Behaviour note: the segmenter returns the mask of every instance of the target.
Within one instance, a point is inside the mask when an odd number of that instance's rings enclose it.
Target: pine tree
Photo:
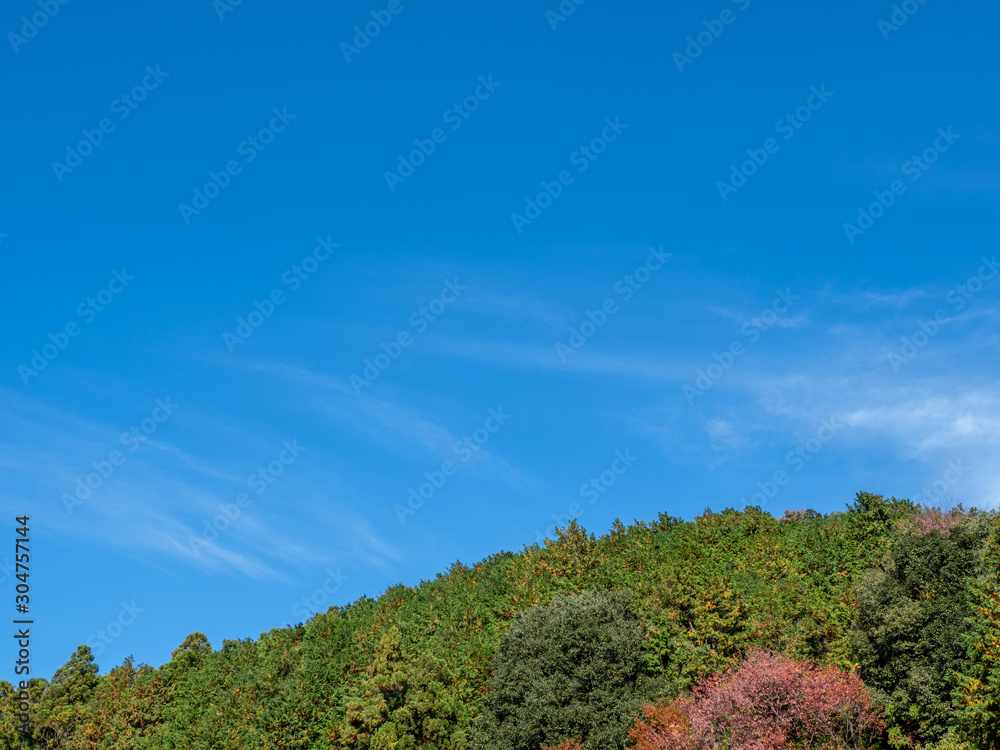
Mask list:
[[[337,739],[344,745],[374,750],[405,749],[419,746],[431,750],[443,750],[466,747],[466,734],[471,718],[456,693],[453,677],[444,662],[428,652],[421,653],[414,659],[403,653],[401,633],[392,627],[380,640],[376,648],[361,695],[348,701],[345,721],[339,730]]]

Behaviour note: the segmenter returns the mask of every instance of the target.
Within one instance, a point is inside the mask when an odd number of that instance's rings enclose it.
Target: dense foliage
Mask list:
[[[865,682],[887,697],[889,719],[898,725],[901,732],[920,742],[939,741],[947,732],[953,715],[951,695],[956,686],[955,671],[965,669],[965,647],[962,636],[972,611],[965,582],[975,580],[980,571],[980,551],[990,530],[983,518],[953,527],[946,537],[936,528],[924,534],[907,534],[898,538],[880,564],[863,575],[856,588],[858,605],[850,640]]]
[[[638,617],[631,610],[629,596],[622,592],[601,591],[559,596],[545,606],[533,607],[520,615],[501,639],[493,658],[493,675],[478,726],[474,746],[483,750],[533,750],[573,738],[587,750],[623,746],[633,717],[639,713],[643,698],[655,697],[656,682],[645,675],[643,654],[644,632]]]
[[[617,524],[599,539],[572,523],[543,545],[494,555],[470,567],[455,562],[448,572],[415,587],[395,586],[376,599],[364,597],[292,627],[274,629],[255,640],[226,640],[214,651],[202,633],[191,634],[159,669],[127,661],[99,677],[89,649],[81,647],[49,682],[32,680],[29,747],[101,750],[362,748],[373,750],[571,747],[620,748],[632,722],[693,724],[712,713],[703,697],[731,681],[765,652],[785,664],[783,685],[808,685],[815,700],[836,730],[845,714],[837,696],[869,697],[885,728],[873,745],[935,745],[940,749],[997,750],[1000,701],[1000,533],[995,513],[932,510],[862,492],[843,513],[789,512],[777,519],[757,508],[704,513],[688,523],[663,514],[655,523]],[[19,747],[16,689],[0,681],[0,749]],[[795,723],[784,738],[789,747],[805,747]],[[610,665],[602,671],[585,665],[602,659]]]
[[[778,654],[752,650],[736,669],[709,679],[689,696],[681,696],[666,706],[645,706],[643,716],[630,733],[637,750],[760,750],[767,748],[865,749],[882,731],[882,721],[870,695],[858,677],[832,667],[820,669]]]
[[[985,750],[1000,750],[1000,523],[994,523],[988,543],[982,554],[983,576],[971,582],[972,596],[972,611],[966,621],[972,634],[965,641],[968,645],[967,673],[958,675],[960,686],[956,693],[956,701],[960,708],[958,719],[963,734],[971,739],[975,747]]]

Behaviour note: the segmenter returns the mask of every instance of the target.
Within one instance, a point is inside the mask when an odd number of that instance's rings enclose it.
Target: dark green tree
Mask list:
[[[952,722],[951,692],[956,686],[954,670],[961,669],[965,658],[963,635],[971,609],[966,590],[967,581],[977,573],[985,528],[981,523],[972,522],[954,526],[946,537],[936,530],[926,534],[909,533],[896,539],[880,566],[863,574],[856,587],[858,601],[850,641],[863,680],[886,700],[891,736],[902,742],[906,737],[921,743],[940,741]]]
[[[534,607],[517,618],[500,641],[493,659],[493,674],[472,745],[481,750],[537,750],[544,746],[555,746],[567,739],[579,739],[588,750],[624,747],[629,726],[640,713],[642,701],[656,691],[655,683],[643,670],[645,630],[630,605],[631,598],[626,592],[587,591],[574,595],[559,595],[547,605]]]

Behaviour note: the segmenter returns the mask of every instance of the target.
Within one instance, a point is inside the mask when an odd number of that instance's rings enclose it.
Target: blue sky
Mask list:
[[[17,514],[31,515],[32,675],[50,677],[80,643],[90,643],[104,672],[129,656],[159,666],[190,631],[204,631],[212,642],[250,637],[400,582],[411,585],[503,549],[518,551],[573,515],[594,533],[664,512],[690,519],[708,507],[841,510],[859,490],[992,508],[1000,496],[997,303],[997,212],[1000,194],[995,30],[1000,10],[991,3],[772,3],[720,0],[680,4],[516,2],[483,5],[355,0],[330,5],[194,0],[132,4],[16,0],[3,13],[4,193],[0,214],[3,316],[0,451],[11,540]],[[0,557],[13,612],[13,543]]]

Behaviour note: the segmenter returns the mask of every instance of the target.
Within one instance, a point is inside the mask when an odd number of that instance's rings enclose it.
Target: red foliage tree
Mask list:
[[[629,733],[638,750],[766,750],[838,748],[864,748],[883,728],[881,718],[866,688],[857,676],[832,668],[819,669],[784,656],[755,650],[733,671],[712,677],[696,689],[691,697],[683,696],[666,706],[644,708],[644,716]]]

